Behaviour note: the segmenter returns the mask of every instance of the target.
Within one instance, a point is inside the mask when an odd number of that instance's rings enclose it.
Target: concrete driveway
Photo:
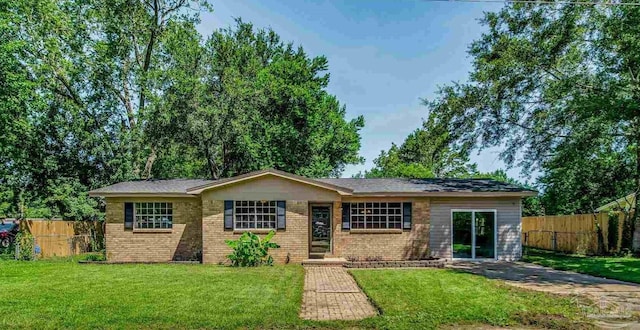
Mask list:
[[[568,271],[562,271],[523,262],[479,262],[455,261],[446,266],[452,269],[482,275],[488,278],[503,280],[508,284],[522,288],[559,294],[581,295],[590,298],[601,311],[595,317],[603,322],[602,327],[617,328],[616,324],[622,325],[619,328],[633,328],[640,327],[640,323],[634,322],[615,322],[611,323],[613,319],[637,319],[637,315],[640,314],[640,284],[631,283],[597,277]]]

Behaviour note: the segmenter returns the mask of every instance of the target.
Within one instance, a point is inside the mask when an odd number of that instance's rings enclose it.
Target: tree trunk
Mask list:
[[[150,179],[152,175],[151,175],[153,163],[154,163],[157,157],[156,149],[152,145],[151,149],[151,153],[147,158],[143,175],[144,180],[145,179]]]
[[[208,147],[205,147],[204,150],[205,152],[205,156],[207,160],[210,173],[211,177],[214,181],[219,179],[219,175],[216,170],[215,161],[212,159],[210,151]]]
[[[636,136],[636,160],[635,183],[635,198],[634,207],[632,211],[633,213],[630,218],[631,225],[630,232],[632,242],[630,243],[633,251],[640,250],[640,237],[637,236],[640,235],[637,225],[638,225],[638,218],[640,215],[639,209],[640,211],[640,119],[636,120],[637,125],[636,127],[637,131]]]

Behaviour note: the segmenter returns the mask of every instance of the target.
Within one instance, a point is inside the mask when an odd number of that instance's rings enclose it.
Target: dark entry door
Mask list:
[[[311,224],[312,222],[311,231],[311,253],[327,253],[331,252],[331,207],[327,205],[313,205],[311,208]]]

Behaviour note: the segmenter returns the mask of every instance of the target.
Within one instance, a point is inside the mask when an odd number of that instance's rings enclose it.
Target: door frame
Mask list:
[[[450,234],[451,242],[450,246],[451,248],[451,260],[472,260],[476,261],[487,260],[498,260],[498,252],[497,248],[498,236],[498,224],[497,209],[478,209],[471,208],[467,209],[450,209],[450,224],[451,236]],[[481,258],[477,259],[475,255],[476,234],[475,231],[475,212],[490,212],[494,213],[494,258]],[[454,241],[453,212],[471,212],[472,214],[471,228],[472,236],[472,243],[471,241],[472,249],[471,248],[472,258],[454,258],[454,247],[453,249]]]
[[[324,207],[329,207],[329,233],[330,249],[327,253],[333,254],[334,241],[333,238],[333,203],[329,202],[309,202],[309,209],[308,222],[309,226],[308,233],[308,253],[311,253],[312,244],[313,236],[313,215],[312,208],[317,206]]]

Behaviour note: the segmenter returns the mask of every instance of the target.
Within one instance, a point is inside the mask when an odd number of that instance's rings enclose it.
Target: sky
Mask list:
[[[328,92],[337,96],[338,100],[346,106],[348,120],[363,114],[366,126],[361,130],[361,154],[367,161],[362,165],[348,165],[342,176],[347,177],[373,167],[373,160],[383,149],[387,150],[392,143],[401,144],[409,133],[421,126],[423,118],[427,117],[427,109],[421,104],[423,99],[431,100],[435,97],[438,87],[457,81],[465,81],[472,66],[470,57],[467,53],[468,46],[486,30],[479,22],[484,12],[500,10],[502,3],[439,2],[429,1],[370,1],[358,0],[348,1],[246,0],[213,1],[213,13],[203,13],[198,31],[208,37],[214,30],[232,25],[237,16],[259,28],[271,28],[281,36],[281,40],[301,45],[310,56],[324,55],[328,59],[330,78]],[[506,167],[498,158],[499,148],[494,148],[472,154],[471,160],[477,163],[479,171],[486,172]],[[523,179],[518,168],[508,169],[509,176]]]

